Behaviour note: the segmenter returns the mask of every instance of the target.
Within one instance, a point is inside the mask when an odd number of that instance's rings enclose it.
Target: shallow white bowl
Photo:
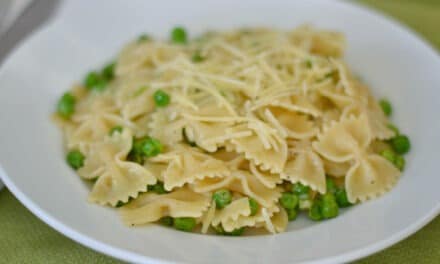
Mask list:
[[[440,212],[440,199],[437,154],[440,149],[440,125],[437,114],[440,109],[440,59],[436,52],[411,32],[394,22],[372,12],[344,2],[319,0],[307,1],[236,1],[232,0],[212,1],[100,1],[63,1],[52,21],[30,38],[11,54],[0,71],[0,174],[8,188],[35,214],[55,229],[76,241],[103,253],[132,262],[173,261],[199,263],[228,263],[345,262],[371,254],[395,243],[416,231]],[[86,203],[88,190],[85,185],[65,163],[61,145],[61,135],[49,117],[59,96],[76,80],[80,80],[85,73],[111,59],[124,43],[145,31],[164,38],[175,24],[185,25],[193,35],[209,29],[233,28],[240,26],[264,26],[282,28],[292,28],[308,21],[319,27],[339,30],[347,34],[349,46],[347,59],[353,69],[369,83],[378,97],[390,97],[395,109],[394,122],[411,137],[413,148],[407,159],[407,168],[396,188],[383,197],[349,209],[336,219],[315,224],[303,219],[291,223],[286,233],[270,236],[232,238],[200,235],[180,232],[154,225],[140,228],[124,227],[115,211]]]

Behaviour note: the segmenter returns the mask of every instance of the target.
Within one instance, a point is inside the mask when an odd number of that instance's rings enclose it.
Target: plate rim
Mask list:
[[[78,231],[63,223],[44,210],[22,192],[14,183],[0,163],[0,178],[5,186],[20,202],[25,207],[42,221],[64,236],[84,246],[102,254],[124,261],[128,261],[138,263],[174,263],[165,259],[155,258],[121,249],[100,241]],[[373,242],[366,246],[322,259],[302,262],[303,263],[344,263],[354,261],[366,257],[390,247],[407,238],[421,229],[435,218],[440,215],[440,200],[428,213],[424,215],[407,227],[391,235],[384,239]],[[425,49],[429,51],[433,57],[440,61],[440,52],[424,37],[418,32],[383,11],[373,8],[363,3],[344,0],[335,1],[357,11],[376,18],[386,23],[395,30],[403,31],[408,36],[418,43]],[[51,21],[49,20],[19,42],[3,59],[0,63],[0,73],[11,59],[22,47],[27,41],[44,31]]]

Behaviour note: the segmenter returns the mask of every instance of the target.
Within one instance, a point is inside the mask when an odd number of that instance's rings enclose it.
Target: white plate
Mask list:
[[[306,1],[236,1],[232,0],[212,1],[146,1],[70,1],[63,2],[54,19],[11,54],[0,71],[0,160],[3,168],[2,177],[10,190],[35,214],[61,233],[85,245],[103,253],[132,262],[147,262],[155,260],[200,263],[228,263],[345,262],[371,254],[395,243],[416,231],[440,212],[440,183],[438,159],[440,127],[437,114],[440,110],[440,59],[434,50],[412,33],[396,23],[367,10],[342,2],[320,0]],[[340,30],[348,36],[349,45],[347,61],[372,87],[377,96],[390,98],[395,108],[394,122],[411,138],[413,148],[407,159],[407,168],[396,188],[382,198],[346,210],[336,219],[315,224],[303,219],[293,222],[286,233],[273,236],[230,238],[184,233],[158,226],[131,228],[123,226],[117,214],[113,210],[86,203],[88,190],[85,185],[65,163],[61,145],[61,135],[49,118],[60,95],[76,80],[81,80],[87,71],[109,60],[120,49],[121,45],[144,31],[164,37],[175,24],[184,24],[193,35],[209,29],[264,25],[269,27],[292,28],[308,21],[320,27]]]

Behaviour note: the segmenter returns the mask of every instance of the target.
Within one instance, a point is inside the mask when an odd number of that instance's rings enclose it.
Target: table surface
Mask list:
[[[121,263],[121,262],[95,252],[78,244],[55,231],[38,219],[19,203],[7,189],[3,189],[0,193],[0,263]],[[419,33],[440,51],[440,0],[360,0],[359,2],[375,8],[399,20]],[[358,261],[355,263],[440,263],[440,217],[436,217],[432,222],[416,233],[405,240],[385,250],[367,258]]]

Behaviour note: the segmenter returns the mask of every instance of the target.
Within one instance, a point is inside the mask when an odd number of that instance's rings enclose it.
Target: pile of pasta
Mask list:
[[[182,45],[157,40],[137,41],[128,44],[117,57],[114,78],[102,92],[88,91],[81,85],[75,86],[71,92],[77,98],[76,111],[70,119],[61,121],[67,150],[78,149],[85,155],[84,166],[77,171],[83,179],[95,179],[89,198],[91,202],[115,207],[120,202],[127,203],[118,209],[124,222],[129,225],[141,225],[157,221],[165,217],[194,217],[204,233],[208,232],[210,226],[221,226],[226,232],[244,227],[265,229],[271,233],[284,232],[288,223],[287,211],[278,204],[285,183],[299,183],[309,187],[317,195],[326,193],[326,176],[330,176],[345,187],[349,202],[355,203],[379,196],[390,190],[399,178],[400,172],[393,164],[379,154],[381,142],[395,136],[395,132],[389,128],[387,118],[367,87],[352,73],[342,59],[345,47],[345,40],[342,34],[303,26],[289,32],[284,32],[260,28],[222,32],[209,32]],[[150,137],[158,140],[164,146],[161,153],[142,162],[135,162],[128,158],[135,138]],[[233,195],[232,203],[219,210],[212,199],[213,192],[221,189],[230,190]],[[157,107],[152,96],[158,90],[166,92],[171,99],[166,107]],[[161,181],[167,193],[157,194],[147,188]],[[251,215],[249,201],[250,197],[259,204],[257,214]],[[110,129],[116,126],[124,127],[121,131],[109,134]],[[202,59],[195,62],[192,58],[196,52]]]

